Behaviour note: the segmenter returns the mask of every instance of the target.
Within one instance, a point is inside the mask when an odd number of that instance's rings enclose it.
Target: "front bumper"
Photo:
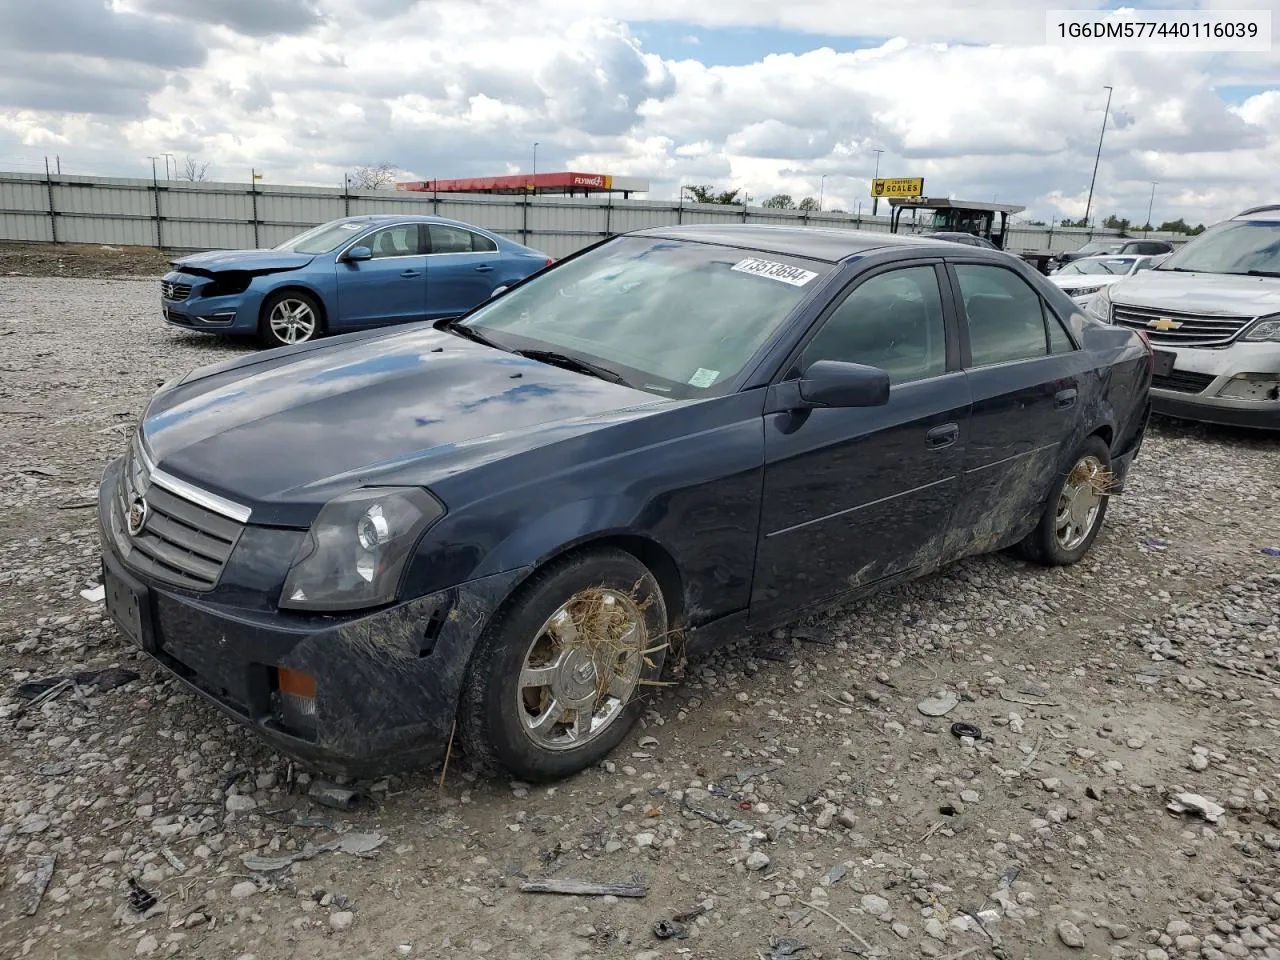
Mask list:
[[[1176,348],[1153,343],[1156,350],[1175,354],[1173,374],[1154,380],[1150,394],[1154,412],[1166,416],[1220,425],[1280,431],[1280,399],[1268,398],[1269,390],[1256,388],[1257,380],[1247,380],[1248,375],[1270,377],[1280,382],[1280,344],[1236,342],[1224,348]],[[1252,393],[1252,399],[1242,396]]]
[[[189,330],[228,334],[248,334],[256,331],[261,297],[254,295],[251,289],[242,293],[213,296],[202,295],[211,283],[210,279],[181,273],[169,273],[162,280],[161,301],[161,316],[167,324]],[[166,292],[176,287],[178,291],[189,290],[187,295],[177,299],[166,296]]]
[[[447,748],[470,655],[493,611],[526,571],[517,570],[485,578],[362,615],[330,617],[279,612],[260,600],[252,608],[227,601],[245,593],[245,584],[237,583],[229,598],[220,590],[203,595],[165,585],[127,566],[117,540],[121,536],[116,493],[123,461],[110,464],[100,487],[98,509],[104,581],[110,610],[127,641],[136,632],[135,642],[163,668],[232,718],[248,726],[279,751],[323,772],[357,777],[374,776],[421,767],[441,758]],[[315,681],[314,718],[302,725],[291,715],[279,688],[279,669],[310,675]],[[223,580],[233,573],[234,553]],[[243,548],[254,550],[247,536]]]

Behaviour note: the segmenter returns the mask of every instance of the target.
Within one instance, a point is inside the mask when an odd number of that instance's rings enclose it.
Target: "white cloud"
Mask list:
[[[356,164],[391,161],[409,176],[468,176],[528,169],[537,140],[539,169],[573,168],[650,177],[655,197],[675,197],[682,182],[738,188],[759,201],[776,192],[824,197],[824,206],[866,207],[876,148],[883,176],[924,175],[929,193],[1024,203],[1037,216],[1083,213],[1108,83],[1115,88],[1093,211],[1144,217],[1152,179],[1159,181],[1156,210],[1203,222],[1272,196],[1280,153],[1280,56],[1110,53],[1043,46],[1045,8],[1099,6],[1053,0],[1009,4],[910,0],[851,9],[839,0],[703,0],[612,0],[609,20],[585,16],[578,0],[424,0],[370,0],[357,6],[330,0],[235,0],[223,28],[209,30],[211,4],[119,0],[94,31],[40,34],[40,56],[17,48],[0,60],[0,160],[59,152],[66,171],[149,174],[148,156],[167,151],[207,158],[214,175],[240,180],[254,166],[272,180],[336,183]],[[825,48],[771,55],[742,66],[713,66],[718,28],[750,26],[889,38],[847,53]],[[637,36],[660,21],[676,24],[665,60]],[[1231,83],[1274,88],[1230,107],[1213,90]],[[90,0],[48,0],[43,6],[51,19],[89,9]],[[178,48],[154,49],[168,38],[181,38]]]

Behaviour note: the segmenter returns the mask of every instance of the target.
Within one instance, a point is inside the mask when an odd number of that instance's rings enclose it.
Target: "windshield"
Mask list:
[[[1059,272],[1064,275],[1074,274],[1089,275],[1127,275],[1135,260],[1117,258],[1104,260],[1078,260],[1067,265]]]
[[[1280,221],[1229,221],[1210,228],[1164,260],[1157,270],[1174,270],[1226,274],[1247,274],[1251,272],[1264,275],[1280,276]]]
[[[1077,252],[1082,254],[1113,253],[1119,251],[1124,245],[1124,241],[1091,241],[1080,248]]]
[[[276,246],[274,250],[294,252],[302,254],[318,254],[330,252],[347,241],[353,238],[370,225],[368,221],[343,221],[339,220],[321,225],[292,238]]]
[[[596,363],[618,374],[630,386],[672,397],[704,397],[723,393],[833,265],[790,256],[658,238],[628,237],[615,239],[575,259],[563,263],[472,312],[464,324],[511,350],[551,350]]]

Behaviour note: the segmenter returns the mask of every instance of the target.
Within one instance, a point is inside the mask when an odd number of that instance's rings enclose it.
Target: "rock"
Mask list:
[[[250,796],[239,794],[233,794],[227,798],[225,805],[228,812],[233,813],[245,813],[256,809],[257,805],[256,801]]]
[[[153,935],[148,935],[141,938],[138,942],[135,949],[135,954],[141,956],[150,955],[160,948],[157,938]]]
[[[633,839],[636,846],[642,848],[653,847],[657,835],[651,832],[637,833]]]
[[[836,811],[834,807],[825,807],[819,814],[815,822],[815,826],[819,829],[824,830],[829,829],[834,820]]]
[[[752,852],[747,858],[746,865],[750,870],[757,871],[761,871],[770,865],[771,861],[769,857],[762,852],[757,850]]]
[[[905,924],[900,922],[895,922],[892,926],[893,932],[900,938],[905,940],[910,938],[912,933],[911,928]]]
[[[960,799],[967,804],[976,804],[980,802],[980,796],[978,792],[971,790],[965,790],[960,795]]]
[[[1176,937],[1190,933],[1192,929],[1188,922],[1181,920],[1173,920],[1166,925],[1165,932],[1169,937]]]
[[[1126,939],[1131,935],[1131,931],[1129,927],[1122,923],[1115,923],[1110,925],[1109,932],[1113,939],[1120,940]]]
[[[344,931],[350,928],[354,922],[354,913],[349,911],[340,911],[331,915],[329,919],[329,925],[332,930],[337,931]]]
[[[1058,923],[1056,930],[1058,937],[1063,944],[1071,948],[1078,949],[1083,948],[1085,943],[1083,935],[1077,926],[1069,920],[1064,919]]]
[[[1197,771],[1205,771],[1209,766],[1209,759],[1205,756],[1196,753],[1191,759],[1189,764],[1191,769]]]
[[[945,926],[936,918],[931,918],[926,922],[925,929],[926,935],[940,942],[945,942],[948,936]]]
[[[856,826],[857,820],[856,816],[853,810],[847,808],[840,811],[836,818],[838,823],[843,827],[848,829],[852,829]]]
[[[1180,953],[1193,953],[1199,951],[1201,946],[1199,938],[1188,934],[1184,934],[1175,938],[1174,945]]]
[[[934,717],[944,716],[954,710],[960,701],[959,695],[948,691],[935,697],[924,699],[917,704],[918,711],[925,716]]]
[[[888,900],[880,896],[873,894],[866,894],[861,899],[861,907],[863,911],[875,917],[883,917],[889,910],[890,906]]]
[[[1169,955],[1164,949],[1156,947],[1147,950],[1144,955],[1145,960],[1169,960]]]
[[[231,889],[229,895],[234,899],[244,899],[252,896],[258,893],[258,888],[256,884],[250,881],[243,881],[234,885]]]

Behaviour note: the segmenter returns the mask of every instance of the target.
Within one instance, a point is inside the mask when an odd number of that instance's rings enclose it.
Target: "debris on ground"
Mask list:
[[[946,691],[920,701],[917,705],[918,711],[925,716],[934,717],[944,716],[956,708],[960,702],[960,697],[953,692]]]
[[[653,930],[655,937],[662,940],[673,939],[685,939],[688,935],[687,929],[682,925],[666,919],[661,919],[655,922]]]
[[[104,601],[105,597],[105,586],[99,585],[94,587],[85,589],[80,591],[80,596],[90,603],[99,603]]]
[[[19,915],[34,916],[38,911],[54,872],[57,859],[56,855],[45,855],[37,858],[35,866],[30,872],[30,877],[25,883],[21,883],[18,895]]]
[[[284,869],[298,862],[313,859],[323,853],[330,852],[338,852],[358,856],[366,856],[375,851],[384,843],[386,838],[381,834],[347,833],[332,841],[317,845],[307,843],[302,850],[278,856],[265,856],[253,853],[242,854],[241,860],[245,867],[256,872],[272,872]]]
[[[145,914],[157,904],[157,898],[149,891],[140,885],[134,877],[128,877],[129,892],[127,896],[128,904],[133,911],[139,914]]]
[[[82,671],[63,676],[53,676],[22,683],[14,690],[14,695],[22,699],[35,700],[56,689],[68,687],[74,684],[83,687],[95,687],[99,693],[107,692],[138,679],[140,674],[131,670],[113,667],[99,670]]]
[[[317,779],[312,782],[308,791],[308,796],[317,803],[325,806],[344,811],[353,811],[359,806],[361,799],[360,792],[352,788],[327,782]]]
[[[574,896],[609,896],[625,898],[644,898],[647,894],[646,884],[639,882],[607,883],[558,878],[525,880],[520,885],[521,892],[569,895]]]
[[[1216,823],[1226,812],[1226,808],[1213,801],[1199,795],[1191,793],[1179,793],[1166,806],[1171,811],[1177,813],[1194,813],[1211,823]]]

